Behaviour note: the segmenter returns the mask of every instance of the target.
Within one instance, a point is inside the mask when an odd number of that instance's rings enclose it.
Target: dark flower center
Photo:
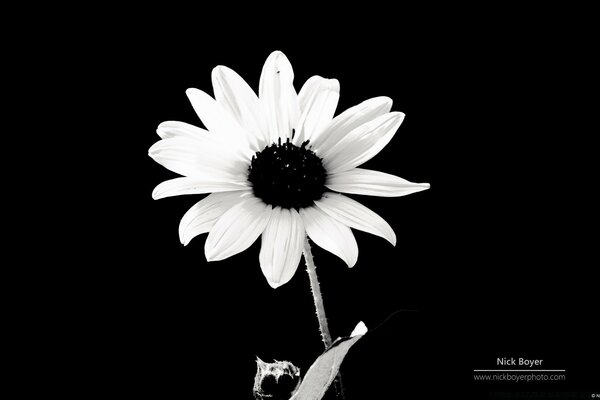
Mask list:
[[[299,147],[289,142],[289,138],[284,144],[279,138],[278,143],[273,143],[254,155],[249,169],[248,181],[252,184],[254,194],[268,204],[285,208],[301,208],[310,206],[316,200],[320,199],[325,190],[326,172],[321,159],[312,151],[307,148],[308,140]]]

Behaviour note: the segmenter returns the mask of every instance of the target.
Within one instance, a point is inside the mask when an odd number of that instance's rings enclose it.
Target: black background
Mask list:
[[[223,261],[207,263],[203,253],[205,234],[182,247],[176,234],[180,217],[202,196],[185,196],[152,201],[152,187],[174,175],[149,159],[146,151],[158,138],[154,131],[160,122],[173,119],[200,125],[184,93],[189,86],[212,93],[210,73],[214,65],[229,65],[257,89],[262,64],[271,51],[282,50],[294,65],[296,89],[313,74],[340,80],[341,94],[337,113],[370,97],[385,95],[394,99],[393,109],[407,116],[391,143],[365,166],[418,182],[430,182],[431,190],[399,198],[353,196],[388,220],[398,236],[398,246],[358,231],[359,261],[352,270],[330,253],[313,247],[333,337],[347,335],[361,319],[371,330],[350,352],[342,367],[349,399],[462,397],[485,398],[491,392],[575,392],[585,396],[598,388],[598,352],[594,337],[597,303],[591,249],[584,174],[591,169],[590,149],[582,139],[578,116],[585,111],[574,105],[574,49],[564,35],[564,21],[539,10],[503,9],[486,10],[433,8],[426,10],[381,10],[345,17],[337,11],[318,8],[306,15],[276,10],[272,17],[255,18],[243,10],[172,13],[162,9],[111,12],[99,21],[83,18],[56,41],[69,41],[85,30],[86,46],[68,43],[65,79],[75,84],[73,112],[86,126],[74,133],[87,180],[80,181],[71,213],[82,218],[70,242],[81,252],[46,277],[56,282],[48,305],[52,327],[61,344],[54,351],[69,364],[53,386],[85,397],[96,393],[168,398],[250,398],[256,358],[290,360],[305,371],[322,350],[306,274],[301,266],[291,282],[276,290],[269,288],[258,265],[259,240],[247,251]],[[496,357],[543,358],[545,368],[567,369],[567,382],[482,384],[473,381],[473,369],[495,368]]]

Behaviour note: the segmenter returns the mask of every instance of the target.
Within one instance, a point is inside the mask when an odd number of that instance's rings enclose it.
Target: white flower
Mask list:
[[[429,184],[413,183],[393,175],[357,167],[375,156],[392,138],[404,118],[402,112],[391,112],[392,100],[386,97],[371,98],[333,118],[339,96],[339,81],[318,76],[310,77],[298,94],[293,85],[294,76],[291,64],[283,53],[276,51],[267,58],[261,74],[258,97],[240,76],[227,67],[218,66],[211,72],[215,99],[197,89],[188,89],[186,93],[207,130],[183,122],[169,121],[160,124],[157,131],[161,139],[150,148],[149,154],[154,160],[170,170],[183,176],[163,182],[154,189],[153,199],[179,195],[212,193],[192,207],[182,218],[179,229],[180,240],[185,246],[197,235],[208,232],[205,247],[207,261],[222,260],[245,250],[262,234],[260,266],[269,284],[275,288],[289,281],[298,267],[306,234],[316,244],[341,258],[351,267],[357,262],[358,247],[350,227],[384,237],[395,246],[395,233],[387,222],[365,206],[337,192],[388,197],[401,196],[427,189]]]

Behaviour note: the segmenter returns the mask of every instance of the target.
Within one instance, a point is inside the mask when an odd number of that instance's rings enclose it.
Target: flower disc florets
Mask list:
[[[248,180],[252,184],[254,195],[262,199],[265,203],[284,208],[304,208],[312,205],[315,200],[319,200],[325,191],[326,172],[321,159],[314,152],[307,148],[308,140],[299,146],[290,143],[289,139],[283,144],[280,139],[278,143],[274,143],[266,147],[253,156],[249,170]]]

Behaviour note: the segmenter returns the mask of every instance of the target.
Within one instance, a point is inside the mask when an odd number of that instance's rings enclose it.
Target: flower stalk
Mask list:
[[[304,243],[303,253],[309,277],[317,317],[322,340],[326,349],[330,347],[332,343],[332,340],[324,307],[323,300],[318,279],[309,241],[306,236]]]
[[[303,250],[303,254],[305,261],[310,282],[311,290],[314,302],[322,340],[326,350],[330,348],[332,344],[332,338],[329,329],[319,282],[313,257],[308,237],[305,237]],[[343,384],[342,385],[341,373],[337,373],[335,380],[336,396],[338,400],[342,400],[345,398]]]

